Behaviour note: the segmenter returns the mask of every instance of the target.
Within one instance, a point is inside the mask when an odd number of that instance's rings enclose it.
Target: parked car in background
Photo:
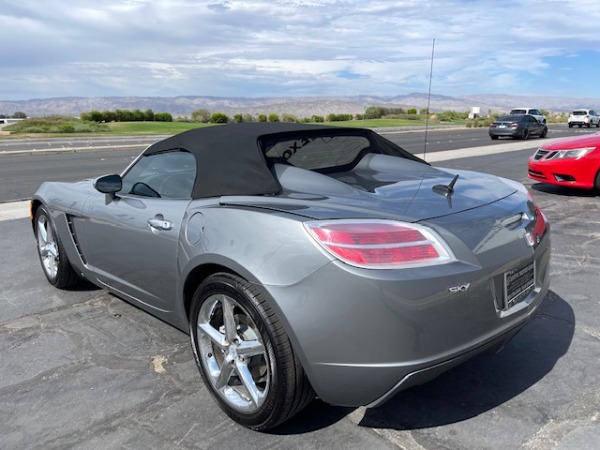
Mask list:
[[[528,174],[530,178],[539,182],[563,186],[600,190],[600,134],[595,134],[566,138],[542,145],[529,159],[528,166]]]
[[[540,109],[523,107],[524,108],[516,108],[511,110],[509,114],[512,115],[520,115],[527,114],[531,115],[537,119],[540,123],[546,124],[546,118],[543,114]]]
[[[568,119],[568,125],[570,129],[574,126],[577,126],[581,128],[583,126],[590,127],[595,125],[597,128],[600,127],[600,117],[594,110],[588,109],[577,109],[572,111]]]
[[[510,137],[514,138],[527,139],[532,136],[538,136],[541,138],[545,138],[548,131],[547,126],[543,123],[539,122],[536,118],[531,115],[508,115],[495,120],[489,127],[489,134],[492,140],[496,140],[500,137]]]
[[[351,407],[380,405],[402,390],[424,382],[482,352],[496,353],[535,315],[549,289],[550,231],[546,218],[522,183],[466,170],[436,168],[370,130],[283,123],[244,123],[193,129],[150,145],[123,173],[75,182],[45,182],[31,201],[32,223],[43,272],[53,286],[67,289],[83,277],[187,333],[202,378],[216,402],[235,422],[262,431],[289,419],[317,396],[324,402]]]

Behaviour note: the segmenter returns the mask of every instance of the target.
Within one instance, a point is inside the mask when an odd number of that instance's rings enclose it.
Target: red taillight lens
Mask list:
[[[351,221],[341,220],[339,221],[317,222],[305,222],[305,227],[313,239],[332,255],[349,264],[360,267],[369,268],[387,268],[410,267],[445,263],[454,259],[449,249],[441,239],[431,230],[423,226],[390,221],[365,221],[357,220]]]

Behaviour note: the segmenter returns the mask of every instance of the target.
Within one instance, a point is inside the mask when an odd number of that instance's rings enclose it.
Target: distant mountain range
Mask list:
[[[363,113],[368,106],[379,106],[423,109],[427,107],[428,95],[421,93],[387,97],[362,95],[357,96],[319,97],[272,97],[252,98],[196,96],[162,97],[68,97],[24,100],[20,101],[0,101],[0,114],[11,115],[17,112],[24,112],[29,117],[36,117],[52,115],[62,115],[77,116],[81,113],[93,110],[108,110],[113,111],[117,109],[142,110],[151,109],[155,112],[168,112],[176,116],[190,116],[194,110],[205,109],[211,112],[221,112],[231,116],[238,113],[248,113],[255,116],[259,114],[284,113],[292,114],[300,118],[333,113]],[[515,107],[537,107],[556,113],[567,112],[576,108],[587,108],[600,109],[600,98],[579,98],[539,96],[484,95],[446,96],[442,95],[430,95],[430,112],[452,111],[470,111],[472,107],[480,107],[481,114],[494,113],[504,113]]]

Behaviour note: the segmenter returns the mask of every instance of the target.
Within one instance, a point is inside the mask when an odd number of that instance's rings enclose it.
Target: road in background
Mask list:
[[[63,139],[0,139],[0,203],[29,199],[43,181],[75,181],[111,173],[121,173],[135,157],[147,146],[166,136],[146,136],[138,137],[98,137]],[[425,149],[425,131],[382,130],[380,133],[413,154],[423,155],[424,150],[431,158],[425,158],[429,161],[435,161],[433,154],[450,150],[478,147],[518,146],[533,149],[547,140],[535,139],[524,141],[505,139],[492,142],[484,128],[474,129],[461,128],[457,129],[429,130],[427,137],[427,146]],[[550,125],[548,137],[553,138],[595,132],[595,129],[570,129],[563,125]]]

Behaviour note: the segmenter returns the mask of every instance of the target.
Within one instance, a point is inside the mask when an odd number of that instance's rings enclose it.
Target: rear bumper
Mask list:
[[[490,130],[489,133],[490,137],[496,136],[499,137],[521,137],[522,133],[522,131],[518,129],[493,129],[495,130]]]
[[[343,406],[378,406],[400,391],[429,380],[482,352],[498,350],[522,328],[539,307],[548,290],[550,249],[549,236],[547,232],[532,255],[531,249],[521,252],[490,270],[459,262],[443,267],[407,270],[398,275],[397,271],[378,271],[349,268],[335,261],[294,287],[266,286],[269,295],[276,300],[276,305],[293,345],[318,396],[325,402]],[[535,288],[524,300],[507,310],[498,307],[502,302],[502,280],[507,270],[534,261],[536,266]],[[449,288],[457,284],[470,285],[464,292],[449,294]]]

